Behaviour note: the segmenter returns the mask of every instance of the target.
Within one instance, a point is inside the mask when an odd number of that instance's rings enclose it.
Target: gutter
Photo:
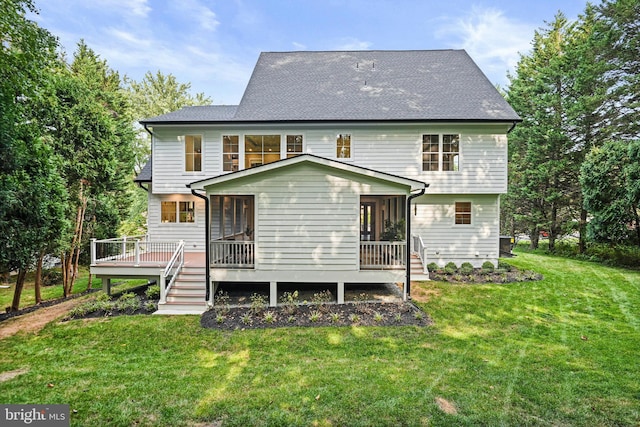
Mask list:
[[[516,126],[518,122],[514,120],[512,125],[507,132],[508,135],[511,131],[513,131]]]
[[[405,286],[407,299],[410,299],[411,281],[411,203],[413,199],[423,195],[430,184],[424,184],[424,186],[418,193],[412,194],[407,198],[406,215],[406,261],[406,281]]]
[[[195,189],[191,189],[191,194],[205,201],[205,279],[206,283],[205,296],[205,301],[208,302],[210,298],[210,231],[210,205],[209,198],[204,195],[197,193]],[[190,188],[190,184],[187,184],[187,187]]]

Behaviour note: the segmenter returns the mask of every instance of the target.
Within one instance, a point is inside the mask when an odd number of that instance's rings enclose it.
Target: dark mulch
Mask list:
[[[356,326],[404,326],[408,325],[423,326],[430,326],[432,322],[428,315],[410,302],[386,303],[360,302],[358,303],[310,305],[298,305],[294,307],[282,306],[253,310],[249,307],[241,307],[225,308],[215,307],[202,315],[201,320],[201,326],[212,329],[233,330],[288,327]]]
[[[0,322],[7,320],[14,317],[30,313],[42,308],[48,307],[59,304],[63,302],[102,290],[99,288],[93,288],[80,293],[74,294],[66,298],[61,298],[49,300],[44,301],[39,304],[30,306],[17,311],[9,311],[4,313],[0,313]]]

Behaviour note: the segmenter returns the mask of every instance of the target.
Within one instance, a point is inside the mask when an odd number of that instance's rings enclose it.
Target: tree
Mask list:
[[[113,221],[113,214],[120,219],[126,213],[130,200],[126,195],[126,186],[133,173],[133,161],[132,144],[134,137],[130,104],[128,98],[122,89],[119,75],[115,72],[89,48],[81,41],[69,67],[62,62],[53,77],[54,93],[41,104],[39,118],[48,132],[56,152],[62,159],[61,171],[70,196],[67,212],[73,231],[67,246],[61,257],[63,265],[63,288],[65,297],[70,294],[74,285],[83,248],[87,246],[90,233],[98,228],[96,224],[102,225],[103,237],[116,236],[118,220]],[[103,197],[110,200],[108,208],[104,210],[105,204],[96,202]]]
[[[585,207],[593,216],[588,225],[589,233],[593,240],[614,243],[622,243],[629,239],[631,233],[635,230],[635,237],[640,247],[640,140],[629,143],[621,141],[611,141],[600,147],[593,148],[586,158],[581,170],[580,180],[583,190]]]
[[[18,270],[11,310],[18,310],[26,274],[43,252],[58,249],[66,229],[64,210],[66,192],[58,170],[59,159],[48,144],[38,121],[33,119],[33,113],[41,96],[48,92],[50,71],[55,61],[55,50],[57,43],[53,36],[25,17],[27,11],[36,12],[31,1],[10,0],[0,3],[0,113],[0,151],[2,158],[0,165],[0,232],[3,244],[0,253],[0,271]],[[40,300],[39,289],[36,287],[36,302]]]
[[[125,78],[126,83],[133,107],[133,114],[136,121],[172,112],[186,106],[210,105],[213,101],[202,93],[190,94],[191,83],[179,83],[173,74],[164,75],[161,71],[157,71],[155,75],[148,71],[140,82]],[[135,144],[136,170],[140,171],[146,162],[150,153],[150,143],[147,132],[139,127]]]

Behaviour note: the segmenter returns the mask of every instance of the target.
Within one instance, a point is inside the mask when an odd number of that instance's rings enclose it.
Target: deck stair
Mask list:
[[[166,298],[166,303],[159,304],[157,314],[202,314],[207,308],[205,297],[205,287],[206,279],[204,267],[184,266],[180,272],[174,284],[169,291]]]
[[[429,274],[425,274],[423,266],[421,261],[417,254],[413,253],[411,255],[411,269],[410,267],[411,275],[411,281],[422,281],[429,280]]]

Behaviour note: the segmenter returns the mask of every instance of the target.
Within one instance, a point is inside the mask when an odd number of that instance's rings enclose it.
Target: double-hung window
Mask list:
[[[289,158],[297,156],[303,153],[303,135],[287,135],[286,138],[286,157]]]
[[[338,134],[336,140],[336,157],[339,159],[350,159],[352,156],[351,149],[352,151],[351,140],[351,134]]]
[[[223,135],[223,171],[235,171],[239,170],[239,135]]]
[[[424,134],[422,137],[422,159],[423,171],[459,171],[460,145],[460,135],[456,134]]]
[[[472,218],[472,206],[471,202],[455,202],[455,225],[470,225]]]
[[[185,135],[184,138],[185,166],[185,171],[190,172],[198,172],[202,171],[202,135]]]

